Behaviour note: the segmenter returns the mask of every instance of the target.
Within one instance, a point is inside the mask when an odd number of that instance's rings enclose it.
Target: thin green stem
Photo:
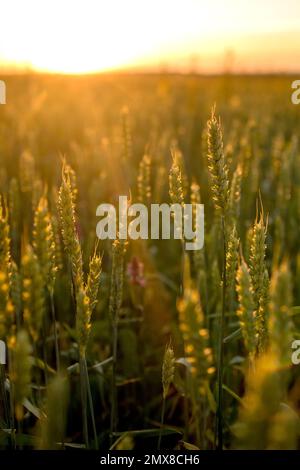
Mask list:
[[[161,423],[159,436],[158,445],[158,450],[160,450],[161,446],[162,434],[164,422],[165,409],[165,405],[166,401],[165,398],[163,398],[161,414]]]
[[[86,379],[87,392],[88,396],[90,411],[92,423],[93,430],[94,436],[95,446],[97,450],[98,448],[98,441],[97,432],[96,428],[94,411],[93,404],[92,396],[91,391],[89,378],[87,365],[86,360],[86,358],[84,358],[85,373]]]
[[[57,331],[56,318],[55,311],[54,298],[53,291],[51,291],[50,294],[50,298],[51,312],[52,320],[54,328],[54,334],[55,348],[56,368],[57,372],[61,371],[60,370],[60,362],[59,347]]]
[[[113,340],[112,349],[112,354],[113,358],[112,365],[112,400],[111,421],[110,425],[111,445],[113,440],[113,436],[116,431],[117,427],[118,412],[117,407],[117,391],[116,376],[117,354],[118,331],[118,327],[116,319],[112,319],[112,342]]]
[[[80,353],[79,361],[80,369],[80,382],[81,394],[82,414],[83,436],[86,448],[88,449],[89,447],[88,424],[87,413],[87,392],[86,381],[85,366],[84,361],[85,363],[85,356]]]
[[[217,380],[218,384],[217,399],[217,422],[215,438],[215,443],[218,450],[223,450],[223,373],[224,351],[224,343],[223,339],[225,334],[225,327],[226,293],[226,234],[225,217],[226,216],[222,215],[221,220],[222,227],[223,245],[223,262],[222,285],[222,309],[221,313],[219,334],[218,357],[218,361]]]

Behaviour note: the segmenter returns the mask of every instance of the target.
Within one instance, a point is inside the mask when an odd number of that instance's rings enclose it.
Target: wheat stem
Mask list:
[[[161,413],[160,430],[159,434],[158,447],[158,451],[160,451],[161,446],[162,434],[164,422],[165,411],[165,407],[166,401],[165,397],[163,397]]]
[[[217,381],[218,385],[217,400],[217,430],[215,438],[217,437],[216,447],[219,451],[223,449],[223,374],[224,352],[224,344],[223,339],[225,335],[225,323],[226,301],[226,227],[224,214],[221,218],[222,229],[223,245],[223,261],[222,284],[222,308],[220,322],[218,354]]]
[[[90,383],[87,365],[85,356],[84,358],[84,363],[86,382],[87,394],[88,398],[90,411],[94,436],[95,444],[95,448],[98,449],[98,440],[96,427],[94,410],[92,397]]]
[[[82,414],[83,436],[83,437],[87,450],[89,447],[88,422],[87,415],[87,389],[86,384],[85,363],[84,364],[85,359],[84,357],[81,353],[79,358],[80,374],[80,384],[81,394]]]
[[[54,328],[54,335],[55,349],[56,369],[58,373],[60,370],[60,359],[59,346],[57,330],[56,317],[55,312],[54,297],[53,292],[54,291],[50,292],[50,304],[52,321]]]

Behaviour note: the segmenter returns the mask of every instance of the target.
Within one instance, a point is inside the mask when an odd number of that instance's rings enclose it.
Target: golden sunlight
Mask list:
[[[226,51],[233,51],[238,69],[253,68],[290,68],[300,57],[295,45],[295,35],[300,29],[298,0],[288,0],[284,3],[272,0],[262,2],[255,0],[251,3],[234,0],[221,1],[187,0],[183,2],[175,0],[154,1],[128,0],[66,0],[62,1],[54,0],[28,0],[24,2],[12,0],[1,7],[0,53],[0,65],[15,65],[42,71],[69,73],[85,73],[132,67],[139,68],[156,67],[163,63],[179,69],[186,67],[195,56],[205,72],[219,68]],[[277,50],[276,61],[271,57],[274,46],[274,33],[279,46],[286,45],[282,51]],[[287,48],[295,60],[285,60]],[[286,13],[295,11],[295,16]]]

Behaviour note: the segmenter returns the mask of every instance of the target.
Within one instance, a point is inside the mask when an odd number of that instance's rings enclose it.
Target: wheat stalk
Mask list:
[[[168,394],[169,388],[174,379],[175,363],[175,358],[174,351],[170,343],[165,350],[163,361],[162,370],[162,378],[163,396],[163,400],[161,418],[161,426],[158,443],[158,450],[160,450],[161,444],[162,434],[162,430],[164,421],[165,407],[165,402]]]
[[[217,406],[217,415],[215,443],[218,448],[222,450],[223,446],[223,372],[224,350],[224,344],[223,340],[225,331],[226,288],[227,283],[226,268],[226,252],[227,248],[226,233],[226,213],[228,205],[228,193],[229,187],[228,174],[223,147],[223,139],[220,119],[216,120],[215,111],[213,107],[211,117],[207,124],[208,132],[208,167],[210,172],[212,183],[212,193],[216,209],[220,210],[221,214],[221,221],[223,241],[223,258],[222,281],[222,308],[219,331],[218,364],[218,383]]]
[[[109,306],[109,313],[111,321],[112,333],[112,350],[113,362],[112,385],[112,399],[111,422],[110,427],[111,441],[113,437],[113,434],[116,430],[118,417],[117,412],[117,399],[116,376],[118,334],[118,322],[123,298],[124,276],[124,259],[126,251],[127,243],[123,240],[116,239],[113,243],[112,248],[112,265],[111,282]]]
[[[58,203],[62,232],[62,236],[64,244],[71,266],[73,287],[75,291],[74,295],[76,295],[76,291],[83,281],[83,277],[82,254],[78,234],[76,228],[75,205],[75,198],[76,194],[72,186],[70,172],[63,167],[62,182],[59,192]]]

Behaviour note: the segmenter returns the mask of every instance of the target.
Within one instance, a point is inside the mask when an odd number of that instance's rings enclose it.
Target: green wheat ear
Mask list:
[[[256,313],[256,318],[258,341],[258,352],[261,353],[265,350],[267,342],[268,332],[268,315],[269,293],[269,277],[265,259],[266,257],[266,249],[267,219],[265,222],[262,208],[260,214],[261,215],[257,216],[251,231],[249,264],[253,290],[253,295]]]
[[[234,225],[230,233],[229,232],[228,245],[226,255],[226,266],[227,282],[227,286],[230,291],[234,286],[236,276],[236,272],[238,264],[239,252],[239,245],[240,241],[238,237],[237,232],[235,225]]]
[[[177,203],[184,206],[184,192],[182,175],[182,171],[179,164],[176,151],[172,151],[172,160],[173,158],[172,164],[169,175],[169,193],[172,203]]]
[[[40,263],[44,284],[50,291],[53,291],[57,269],[55,257],[55,245],[54,236],[51,218],[48,208],[48,202],[45,196],[42,196],[39,202],[34,215],[33,243],[33,247]]]
[[[237,312],[246,349],[249,354],[250,358],[254,358],[256,352],[257,342],[255,322],[255,312],[254,293],[249,269],[244,259],[242,257],[238,268],[236,277],[237,283],[237,290],[239,305]]]
[[[162,368],[162,380],[163,392],[163,396],[164,400],[166,398],[168,394],[169,388],[174,379],[175,365],[175,357],[173,348],[170,343],[166,348],[165,350]]]
[[[225,160],[222,131],[220,119],[217,119],[215,115],[215,108],[212,109],[211,117],[207,124],[208,138],[208,166],[211,177],[213,198],[216,208],[221,210],[222,214],[225,214],[226,208],[227,210],[229,187],[228,172]]]
[[[86,293],[89,300],[91,311],[95,310],[98,300],[98,295],[100,278],[102,266],[102,260],[100,256],[95,251],[89,262],[89,269],[86,287]]]
[[[242,171],[241,165],[238,165],[236,169],[233,174],[231,182],[228,200],[227,216],[227,220],[230,226],[237,224],[240,214],[241,191]]]
[[[87,295],[84,287],[80,286],[77,291],[76,296],[76,329],[78,342],[79,346],[80,356],[84,357],[91,329],[91,317],[92,311],[90,305],[90,300]]]
[[[81,248],[76,227],[75,202],[76,193],[73,188],[69,169],[63,166],[62,179],[62,183],[59,191],[58,206],[60,217],[62,236],[66,252],[70,261],[71,266],[73,283],[76,288],[80,287],[83,281],[83,268]]]
[[[250,251],[250,258],[249,262],[254,294],[255,307],[258,310],[261,299],[262,294],[263,294],[262,290],[264,287],[264,279],[266,267],[265,259],[266,253],[266,245],[267,223],[265,223],[264,218],[263,212],[262,211],[256,219],[253,226],[251,234]]]

